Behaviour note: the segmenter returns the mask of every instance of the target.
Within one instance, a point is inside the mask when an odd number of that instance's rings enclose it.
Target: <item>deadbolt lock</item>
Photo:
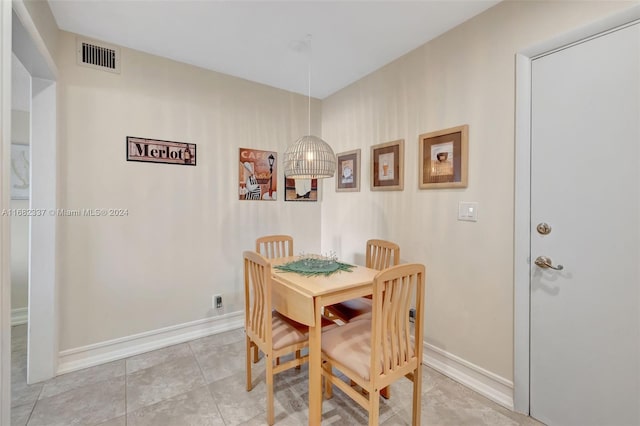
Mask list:
[[[538,224],[536,230],[537,228],[538,233],[542,235],[546,235],[550,233],[551,232],[551,228],[548,224],[543,222]]]

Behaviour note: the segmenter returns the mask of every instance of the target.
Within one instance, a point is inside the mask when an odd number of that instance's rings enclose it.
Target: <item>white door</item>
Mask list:
[[[532,65],[531,168],[531,234],[530,415],[549,425],[640,426],[640,173],[640,24],[636,23],[533,60]],[[548,263],[561,270],[535,265],[534,261],[541,256],[548,257]],[[536,228],[545,222],[550,229],[550,233]]]

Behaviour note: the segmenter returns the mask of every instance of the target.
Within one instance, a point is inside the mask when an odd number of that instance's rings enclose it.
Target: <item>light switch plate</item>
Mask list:
[[[469,221],[476,222],[478,219],[478,202],[459,202],[458,216],[458,220],[465,221]]]

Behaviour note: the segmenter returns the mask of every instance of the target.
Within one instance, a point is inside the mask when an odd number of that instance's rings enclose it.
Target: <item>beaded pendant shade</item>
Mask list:
[[[335,154],[329,144],[319,137],[310,134],[311,118],[311,68],[309,60],[308,78],[309,94],[308,98],[309,130],[309,134],[300,138],[295,142],[287,147],[283,159],[285,177],[293,179],[316,179],[329,178],[334,176],[337,162]],[[302,42],[298,43],[298,48],[303,47],[310,51],[310,46],[311,36],[307,35],[306,42]]]
[[[284,168],[286,177],[294,179],[317,179],[333,177],[336,169],[336,157],[331,147],[323,140],[317,136],[307,135],[300,138],[288,147],[284,155]]]

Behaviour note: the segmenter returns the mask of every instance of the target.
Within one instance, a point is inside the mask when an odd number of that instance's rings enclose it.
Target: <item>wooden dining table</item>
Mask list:
[[[282,314],[309,327],[309,426],[321,425],[323,391],[322,383],[321,338],[322,333],[321,320],[323,306],[329,305],[355,298],[372,294],[374,276],[380,271],[360,266],[354,265],[351,272],[341,271],[328,275],[307,276],[293,272],[283,272],[273,267],[272,274],[273,279],[272,298],[275,309]],[[299,259],[295,257],[286,257],[271,260],[272,266],[280,265]]]

